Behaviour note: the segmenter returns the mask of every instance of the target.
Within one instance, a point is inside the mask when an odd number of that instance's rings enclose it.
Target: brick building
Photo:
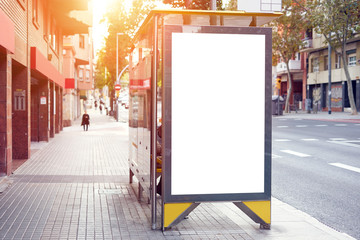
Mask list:
[[[47,141],[63,129],[63,98],[65,79],[63,72],[63,35],[87,34],[90,23],[86,21],[84,16],[89,15],[88,6],[88,0],[0,0],[0,175],[9,175],[12,170],[12,159],[28,159],[30,155],[30,149],[31,141]]]

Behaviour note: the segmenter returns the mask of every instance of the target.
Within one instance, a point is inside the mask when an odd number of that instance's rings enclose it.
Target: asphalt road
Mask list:
[[[272,141],[273,145],[272,152],[272,195],[280,200],[289,204],[307,213],[327,225],[356,238],[360,240],[360,125],[359,121],[349,122],[278,118],[273,117],[273,124]]]

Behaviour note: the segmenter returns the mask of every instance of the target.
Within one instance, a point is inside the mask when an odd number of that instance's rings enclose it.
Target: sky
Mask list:
[[[93,37],[95,53],[95,55],[97,51],[101,49],[105,42],[104,38],[107,36],[107,27],[106,23],[101,23],[100,25],[100,22],[107,10],[107,9],[111,7],[111,4],[113,4],[119,1],[125,1],[125,5],[127,9],[130,9],[132,4],[132,0],[93,0]],[[158,8],[168,8],[171,6],[167,5],[163,5],[160,0],[157,4]]]
[[[106,10],[112,1],[113,0],[93,0],[93,37],[95,53],[102,47],[104,43],[104,39],[107,35],[107,28],[106,23],[101,23],[100,25],[100,22],[103,16],[106,12]]]

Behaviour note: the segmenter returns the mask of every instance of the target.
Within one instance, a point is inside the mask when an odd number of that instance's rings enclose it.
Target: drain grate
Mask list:
[[[119,194],[117,195],[123,194],[122,189],[99,189],[98,192],[100,194],[105,194],[114,195]]]

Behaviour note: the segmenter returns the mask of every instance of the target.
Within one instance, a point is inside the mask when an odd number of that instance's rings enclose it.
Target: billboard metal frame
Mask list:
[[[171,175],[172,161],[171,157],[172,149],[172,142],[171,138],[172,134],[172,100],[172,46],[172,34],[185,32],[192,26],[176,25],[165,25],[163,38],[164,50],[163,54],[164,58],[163,78],[164,82],[163,93],[163,107],[162,111],[163,121],[163,133],[164,138],[163,143],[163,175],[164,179],[163,184],[163,203],[170,203],[193,202],[224,201],[242,201],[271,200],[271,86],[272,76],[271,72],[272,36],[270,28],[244,27],[196,26],[197,33],[232,34],[256,34],[265,36],[265,74],[264,78],[265,84],[265,99],[263,111],[265,111],[264,128],[265,137],[264,150],[264,192],[254,193],[209,194],[171,195]],[[238,183],[242,185],[247,183]]]

